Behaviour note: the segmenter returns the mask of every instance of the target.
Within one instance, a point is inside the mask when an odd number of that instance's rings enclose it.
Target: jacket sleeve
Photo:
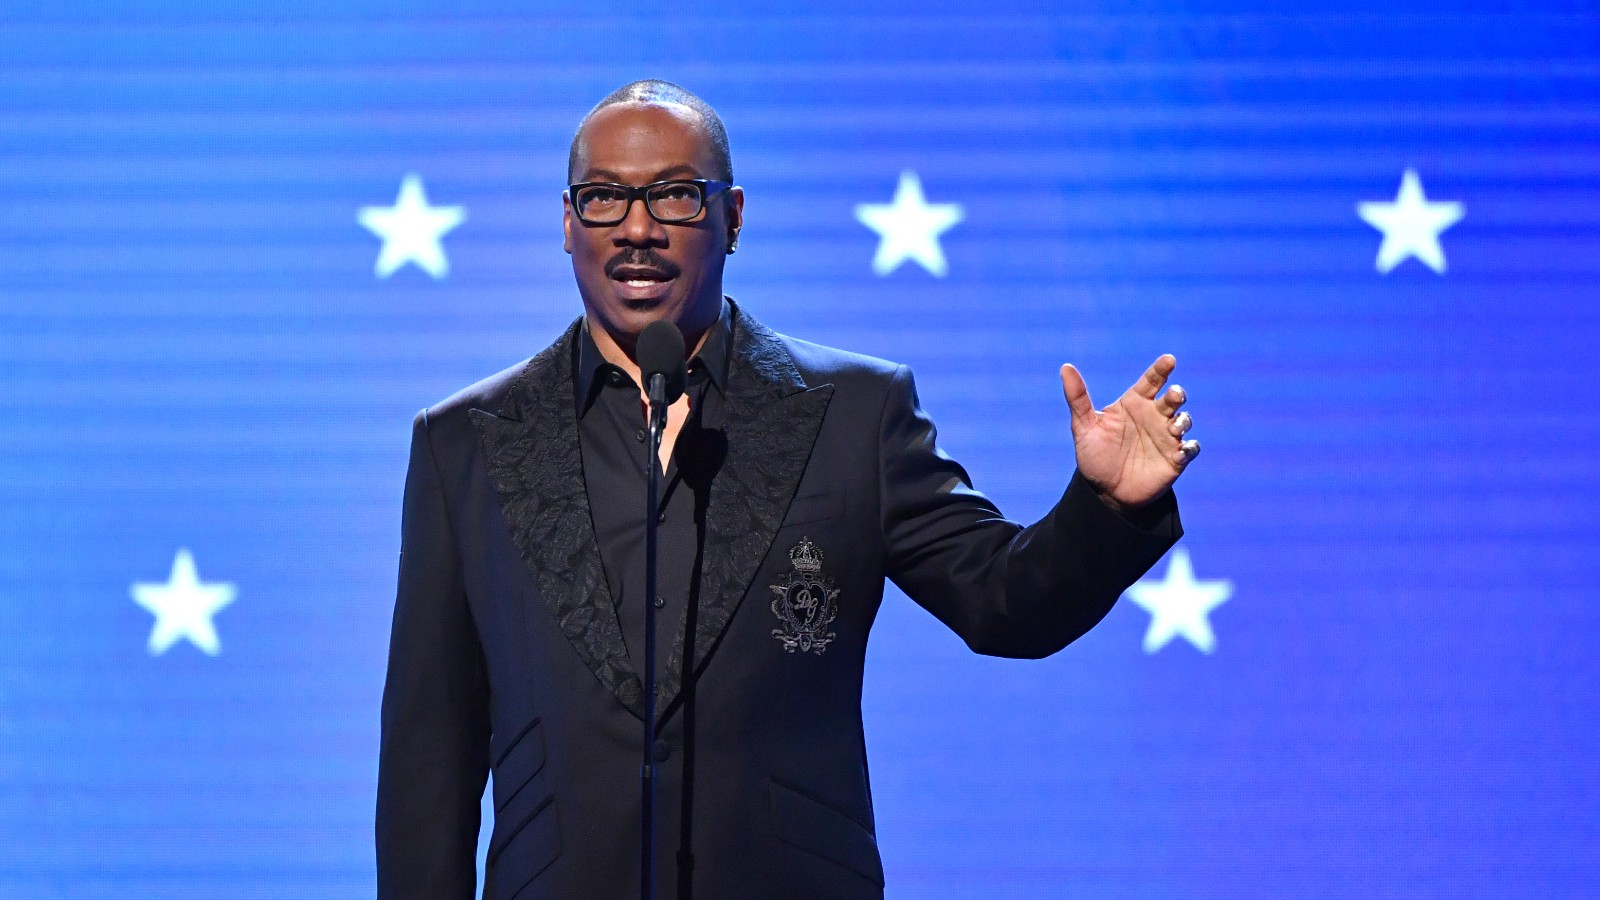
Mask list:
[[[481,644],[468,607],[461,572],[461,562],[430,441],[426,409],[415,418],[404,500],[399,575],[381,717],[381,736],[375,830],[379,900],[406,898],[471,898],[476,884],[475,856],[489,757],[488,687]]]
[[[1054,653],[1087,632],[1107,614],[1119,596],[1175,543],[1182,533],[1175,497],[1170,492],[1127,519],[1106,505],[1076,471],[1061,498],[1042,520],[1026,528],[1005,519],[989,499],[974,489],[964,468],[937,448],[935,426],[919,405],[910,371],[902,366],[894,374],[880,419],[880,503],[889,577],[909,596],[956,632],[976,653],[1037,659]]]

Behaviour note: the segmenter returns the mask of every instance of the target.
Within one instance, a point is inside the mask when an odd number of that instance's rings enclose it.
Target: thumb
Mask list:
[[[1079,371],[1072,364],[1064,364],[1060,371],[1064,395],[1070,409],[1075,430],[1081,425],[1089,423],[1094,417],[1095,409],[1090,398],[1087,386]]]

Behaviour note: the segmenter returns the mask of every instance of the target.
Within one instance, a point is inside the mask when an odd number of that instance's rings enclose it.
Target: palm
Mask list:
[[[1175,359],[1165,354],[1149,367],[1142,378],[1113,403],[1101,410],[1095,410],[1082,377],[1072,365],[1062,366],[1063,389],[1072,412],[1072,428],[1079,472],[1113,505],[1129,509],[1152,501],[1169,489],[1199,449],[1198,443],[1182,438],[1190,426],[1189,414],[1177,412],[1186,399],[1183,389],[1175,384],[1162,395],[1160,390],[1175,367]]]

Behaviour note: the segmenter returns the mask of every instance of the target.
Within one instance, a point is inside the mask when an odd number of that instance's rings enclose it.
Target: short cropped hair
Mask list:
[[[583,129],[595,114],[609,106],[626,103],[671,104],[686,107],[698,116],[710,140],[712,157],[716,170],[709,174],[713,179],[732,182],[733,176],[728,137],[722,121],[714,109],[699,96],[676,84],[660,80],[640,80],[625,85],[608,94],[585,115],[573,137],[569,152],[568,182],[577,177],[577,165]]]

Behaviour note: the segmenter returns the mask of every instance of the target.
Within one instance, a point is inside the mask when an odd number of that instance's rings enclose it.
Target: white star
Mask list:
[[[186,638],[205,653],[215,656],[219,651],[218,637],[211,619],[214,614],[234,601],[237,589],[230,583],[204,583],[200,581],[192,554],[187,548],[178,550],[167,583],[134,583],[131,588],[133,600],[157,617],[148,641],[150,655],[161,655],[180,638]]]
[[[392,207],[370,206],[361,209],[357,218],[361,224],[383,239],[383,245],[374,268],[378,277],[385,278],[408,262],[414,263],[437,280],[448,274],[449,264],[441,244],[442,236],[465,220],[465,208],[459,206],[429,207],[420,175],[409,173],[403,178],[396,202]]]
[[[960,204],[927,204],[916,172],[907,170],[902,172],[893,200],[890,204],[858,204],[854,213],[861,223],[878,233],[880,240],[872,265],[876,275],[887,275],[908,259],[914,260],[935,276],[944,276],[947,272],[947,264],[939,242],[939,235],[962,220],[965,214]]]
[[[1464,205],[1459,202],[1428,202],[1415,169],[1406,168],[1396,198],[1393,202],[1361,202],[1356,205],[1361,218],[1384,234],[1376,261],[1376,269],[1385,275],[1407,258],[1414,256],[1440,275],[1446,271],[1445,256],[1439,241],[1439,235],[1464,217]]]
[[[1129,598],[1153,616],[1144,638],[1143,647],[1146,653],[1154,653],[1180,634],[1203,653],[1210,653],[1214,649],[1215,639],[1208,617],[1210,611],[1230,598],[1233,584],[1227,580],[1196,581],[1188,552],[1181,546],[1173,549],[1164,580],[1158,583],[1139,582],[1128,589]]]

